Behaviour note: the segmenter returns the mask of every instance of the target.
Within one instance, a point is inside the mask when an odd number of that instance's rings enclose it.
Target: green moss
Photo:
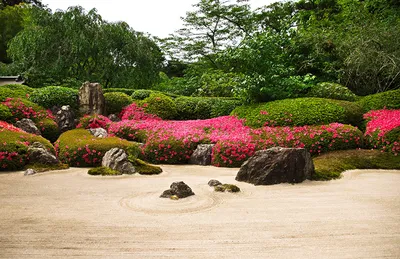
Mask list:
[[[91,135],[89,131],[85,129],[76,129],[65,132],[61,134],[55,145],[58,152],[58,156],[61,162],[74,166],[81,167],[100,166],[102,158],[106,152],[115,147],[124,149],[126,151],[130,147],[134,146],[138,147],[136,143],[121,139],[116,137],[98,138]]]
[[[313,160],[315,168],[315,173],[312,178],[313,180],[324,181],[339,178],[342,172],[347,170],[362,169],[400,169],[400,157],[389,153],[383,153],[377,150],[348,150],[344,151],[334,151],[314,158]]]
[[[262,127],[263,125],[274,126],[293,126],[316,125],[321,125],[336,122],[358,126],[362,120],[362,109],[357,104],[345,101],[317,98],[298,98],[296,99],[288,99],[240,107],[235,108],[231,114],[246,119],[246,124],[252,127]]]
[[[11,121],[13,115],[12,114],[10,109],[6,106],[0,103],[0,121]]]
[[[109,176],[122,175],[122,173],[116,170],[114,170],[108,167],[97,167],[89,170],[88,173],[90,175],[96,175]]]
[[[58,138],[60,134],[60,132],[57,124],[54,120],[47,118],[45,118],[36,123],[37,126],[41,132],[42,136],[52,142],[55,142]]]
[[[357,103],[361,106],[365,112],[367,112],[371,110],[377,110],[386,108],[387,109],[400,109],[400,89],[396,89],[398,90],[394,90],[375,94],[366,96],[361,98]]]
[[[163,173],[161,168],[157,166],[151,165],[139,159],[136,159],[132,161],[130,160],[131,162],[134,166],[136,170],[136,172],[142,175],[151,175]]]
[[[124,93],[116,92],[112,92],[104,94],[106,111],[107,114],[119,114],[125,106],[126,106],[130,105],[133,101],[131,97]]]
[[[38,172],[42,172],[58,170],[68,169],[70,167],[66,164],[62,164],[62,163],[55,165],[51,165],[36,163],[34,164],[29,164],[24,167],[24,170],[31,169],[33,169]]]
[[[236,192],[240,192],[240,188],[235,185],[231,184],[223,184],[221,185],[215,186],[214,189],[215,191],[220,192],[224,192],[226,191],[235,193]]]

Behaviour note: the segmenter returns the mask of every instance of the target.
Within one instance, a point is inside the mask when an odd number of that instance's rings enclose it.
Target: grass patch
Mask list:
[[[390,153],[386,153],[376,150],[344,150],[340,151],[336,151],[324,154],[314,158],[313,160],[315,168],[315,173],[312,178],[312,180],[323,181],[340,178],[342,172],[347,170],[362,169],[400,169],[400,156],[396,156]]]

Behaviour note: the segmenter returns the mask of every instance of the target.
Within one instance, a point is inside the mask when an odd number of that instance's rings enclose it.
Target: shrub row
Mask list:
[[[319,98],[309,98],[288,99],[246,106],[242,106],[235,108],[231,114],[237,116],[246,120],[246,125],[257,128],[257,127],[268,126],[292,126],[315,125],[321,125],[336,122],[358,126],[362,124],[362,108],[357,104],[352,102]]]
[[[57,86],[49,86],[45,87],[36,89],[31,93],[30,98],[31,101],[45,108],[50,109],[54,106],[60,107],[63,105],[70,105],[71,108],[77,111],[79,107],[78,98],[79,93],[78,90],[65,87]]]
[[[7,84],[9,85],[4,85],[0,86],[0,102],[5,101],[5,99],[10,98],[28,98],[30,94],[34,91],[34,89],[24,85],[16,84]]]

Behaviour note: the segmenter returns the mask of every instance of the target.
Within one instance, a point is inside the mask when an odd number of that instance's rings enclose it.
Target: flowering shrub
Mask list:
[[[15,170],[22,169],[24,165],[28,163],[28,145],[34,142],[39,142],[45,145],[49,151],[54,153],[54,149],[49,141],[39,136],[32,134],[27,133],[5,122],[0,121],[0,170]]]
[[[40,120],[45,118],[54,119],[54,117],[49,110],[46,111],[45,109],[38,105],[27,100],[19,98],[7,98],[2,104],[8,107],[10,110],[13,116],[14,121],[17,121],[26,118],[30,119],[36,122]]]
[[[364,118],[368,121],[365,134],[366,140],[371,147],[380,149],[391,152],[397,155],[400,151],[400,110],[387,110],[374,110],[369,112],[364,115]]]
[[[107,117],[102,115],[86,115],[80,119],[79,124],[75,127],[78,128],[82,128],[86,129],[93,128],[101,128],[108,129],[108,128],[112,121]]]
[[[99,166],[105,153],[111,149],[117,147],[126,150],[130,147],[136,146],[136,144],[116,137],[98,138],[91,135],[89,131],[84,129],[77,129],[64,132],[55,143],[56,151],[61,162],[68,164],[71,166],[84,167],[92,167]]]
[[[121,111],[120,116],[122,120],[142,120],[153,119],[160,120],[162,119],[153,114],[148,114],[150,113],[145,112],[144,108],[140,107],[137,103],[132,103],[132,104],[126,107]]]

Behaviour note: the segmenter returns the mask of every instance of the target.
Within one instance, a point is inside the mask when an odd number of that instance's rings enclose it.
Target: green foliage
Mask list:
[[[54,148],[49,141],[40,136],[23,132],[17,132],[6,130],[2,130],[0,133],[1,144],[0,145],[0,170],[19,170],[23,168],[28,162],[28,145],[34,142],[39,142],[43,144],[50,152],[54,153]]]
[[[177,118],[181,120],[205,119],[228,115],[233,111],[233,109],[242,104],[239,100],[224,98],[198,97],[177,97],[175,101],[178,113]]]
[[[11,121],[13,115],[12,114],[10,109],[6,106],[2,104],[0,104],[0,121]]]
[[[94,8],[86,13],[82,7],[69,7],[66,11],[58,10],[52,14],[49,9],[32,8],[30,21],[21,32],[10,41],[8,52],[18,70],[23,72],[28,84],[34,87],[46,85],[62,85],[73,81],[80,82],[88,81],[98,82],[106,88],[116,84],[121,87],[148,88],[158,82],[163,59],[161,52],[155,42],[142,33],[134,31],[126,22],[109,23],[104,21]]]
[[[337,122],[347,124],[351,124],[356,126],[361,124],[363,111],[357,104],[345,101],[317,98],[298,98],[296,99],[288,99],[255,105],[239,107],[232,111],[232,115],[236,115],[240,118],[246,119],[246,124],[252,127],[260,127],[264,125],[273,126],[292,126],[315,125],[330,124],[328,123]]]
[[[42,119],[47,118],[49,117],[48,112],[42,107],[28,100],[19,98],[14,98],[8,100],[2,103],[5,105],[9,108],[13,116],[12,119],[11,117],[13,123],[14,122],[20,120],[24,118],[28,118],[36,122]]]
[[[60,134],[60,132],[57,123],[53,120],[48,118],[44,118],[44,119],[38,121],[36,124],[38,128],[41,132],[41,135],[48,140],[53,143],[54,142],[57,140]]]
[[[133,159],[135,160],[130,160],[134,166],[136,172],[142,175],[151,175],[163,173],[161,168],[157,166],[151,165],[139,159]]]
[[[31,101],[49,109],[55,106],[61,107],[63,105],[70,105],[71,109],[78,110],[79,106],[78,101],[78,91],[74,89],[64,87],[56,86],[47,86],[49,87],[40,88],[36,89],[30,96]]]
[[[33,89],[23,85],[13,84],[9,84],[11,85],[4,85],[0,86],[0,102],[1,102],[8,98],[28,98],[29,96],[33,91]]]
[[[366,96],[362,98],[358,101],[358,104],[362,106],[365,112],[367,112],[371,110],[378,110],[386,108],[387,109],[400,109],[400,89],[396,89],[398,90],[394,90],[375,94]]]
[[[136,91],[135,89],[123,88],[103,88],[103,92],[104,94],[107,93],[117,92],[124,93],[130,96]]]
[[[377,150],[348,150],[344,151],[336,151],[321,155],[317,157],[313,158],[315,169],[315,173],[311,179],[320,181],[325,180],[329,180],[339,178],[342,172],[347,170],[362,169],[400,169],[400,157],[389,153],[383,153]]]
[[[108,167],[103,167],[103,166],[101,167],[97,167],[89,169],[88,172],[89,175],[94,175],[109,176],[122,175],[122,173],[116,170],[114,170]]]
[[[60,163],[55,165],[51,165],[38,163],[33,163],[35,164],[29,164],[24,167],[24,170],[31,169],[35,170],[37,172],[44,172],[48,171],[61,170],[67,169],[70,167],[66,164],[64,164]]]
[[[164,92],[159,91],[155,90],[143,89],[138,89],[133,92],[131,96],[134,100],[144,100],[144,99],[149,97],[150,95],[154,93],[155,94],[163,94],[171,98],[175,98],[179,96],[178,95]]]
[[[127,106],[133,102],[132,98],[126,94],[125,93],[117,92],[112,92],[108,93],[105,93],[104,96],[105,100],[106,112],[108,114],[119,114],[125,106]]]
[[[130,147],[137,144],[115,137],[99,138],[93,137],[87,129],[75,129],[63,133],[56,142],[55,146],[60,160],[63,163],[69,164],[70,166],[85,167],[89,167],[100,166],[102,158],[106,152],[115,147],[126,150]]]
[[[172,99],[164,94],[153,93],[148,97],[143,100],[143,105],[142,105],[147,113],[153,114],[163,119],[171,119],[175,118],[177,114],[177,110],[176,105]]]
[[[313,86],[307,96],[312,97],[326,98],[331,99],[342,100],[351,101],[355,101],[357,96],[346,87],[342,85],[335,83],[327,82],[323,82]]]

